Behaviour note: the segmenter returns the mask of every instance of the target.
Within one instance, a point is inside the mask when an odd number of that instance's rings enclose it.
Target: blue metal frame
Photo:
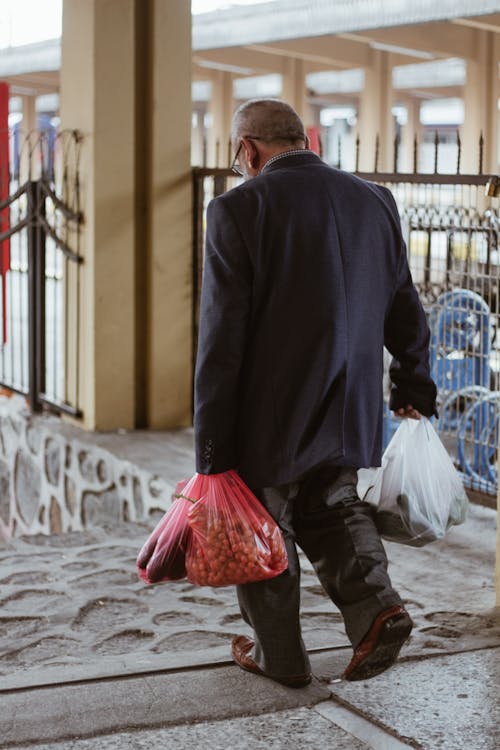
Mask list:
[[[500,405],[500,392],[490,390],[490,376],[489,359],[491,348],[490,310],[483,298],[476,293],[465,289],[456,289],[440,295],[429,313],[429,323],[431,330],[431,373],[437,385],[441,402],[439,406],[440,418],[434,424],[443,437],[447,435],[456,439],[456,464],[466,486],[490,494],[496,494],[498,486],[497,448],[498,444]],[[385,449],[400,422],[385,405],[383,431],[383,444]]]

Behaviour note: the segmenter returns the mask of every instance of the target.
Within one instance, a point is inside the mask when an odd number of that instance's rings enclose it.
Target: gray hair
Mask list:
[[[239,106],[233,114],[231,129],[231,139],[234,144],[243,136],[253,137],[268,143],[277,143],[295,146],[306,141],[306,137],[303,123],[293,108],[281,99],[252,99]]]

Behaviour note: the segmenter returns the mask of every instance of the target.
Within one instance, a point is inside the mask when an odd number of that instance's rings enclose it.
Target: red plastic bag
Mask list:
[[[183,493],[190,483],[187,479],[177,485],[173,498],[173,502],[169,509],[160,521],[140,551],[136,561],[137,570],[141,579],[147,583],[178,580],[186,577],[185,554],[191,532],[188,522],[187,514],[193,504]]]
[[[213,475],[194,475],[195,482],[190,488],[189,496],[201,498],[188,510],[188,521],[192,532],[186,554],[186,568],[188,580],[196,585],[222,586],[252,582],[273,578],[286,570],[288,563],[285,545],[280,528],[234,470]]]

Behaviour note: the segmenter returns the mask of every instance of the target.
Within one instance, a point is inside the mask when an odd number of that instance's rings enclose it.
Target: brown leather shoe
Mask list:
[[[413,623],[407,611],[401,606],[394,606],[384,611],[377,616],[367,634],[355,650],[351,661],[343,674],[343,678],[350,681],[368,679],[377,675],[389,668],[395,661],[402,646],[409,636],[413,627]]]
[[[307,686],[312,681],[312,675],[308,674],[283,677],[273,676],[266,673],[261,669],[249,655],[254,645],[254,641],[246,636],[237,636],[232,641],[232,656],[235,662],[243,669],[252,673],[269,678],[288,687],[299,688]]]

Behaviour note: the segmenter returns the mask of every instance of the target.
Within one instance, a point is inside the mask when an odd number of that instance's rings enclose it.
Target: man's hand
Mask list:
[[[405,418],[409,418],[419,420],[421,416],[420,412],[411,405],[409,403],[406,407],[398,409],[393,413],[398,417]]]

